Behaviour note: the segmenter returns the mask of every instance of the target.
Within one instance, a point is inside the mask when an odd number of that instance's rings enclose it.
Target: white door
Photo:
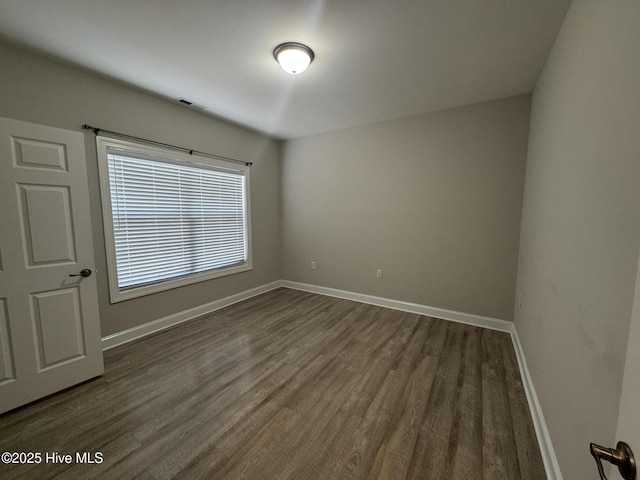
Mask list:
[[[84,145],[84,137],[81,133],[0,118],[0,413],[102,374],[103,368],[95,275],[74,277],[83,269],[94,269]]]

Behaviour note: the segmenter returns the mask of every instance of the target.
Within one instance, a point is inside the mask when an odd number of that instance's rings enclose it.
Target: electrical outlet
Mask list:
[[[380,279],[383,275],[382,274],[382,269],[377,269],[376,273],[376,277]]]
[[[315,261],[311,261],[311,269],[315,270],[316,268],[316,263]]]

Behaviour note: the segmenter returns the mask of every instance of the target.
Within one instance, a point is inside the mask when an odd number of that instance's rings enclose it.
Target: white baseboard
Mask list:
[[[211,302],[164,317],[102,338],[102,349],[106,350],[143,337],[195,318],[211,313],[217,310],[272,290],[281,287],[281,281],[276,281]]]
[[[466,313],[449,310],[380,297],[303,283],[283,280],[281,286],[288,288],[310,292],[359,302],[408,312],[481,327],[510,333],[512,331],[513,323],[508,321]]]
[[[285,280],[279,280],[196,307],[164,317],[154,321],[123,331],[102,338],[102,348],[106,350],[157,332],[178,324],[210,313],[214,311],[275,289],[280,287],[284,287],[389,308],[495,330],[510,333],[520,370],[523,383],[548,480],[563,480],[563,479],[538,398],[529,372],[524,354],[515,325],[511,322],[503,320],[402,301],[342,290]]]
[[[525,392],[530,409],[531,415],[547,477],[548,480],[563,480],[563,478],[551,439],[546,424],[542,410],[530,373],[528,369],[524,352],[517,331],[515,324],[512,324],[511,336],[519,366]]]

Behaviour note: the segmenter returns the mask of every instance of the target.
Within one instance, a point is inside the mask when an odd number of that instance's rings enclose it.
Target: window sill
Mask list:
[[[252,266],[249,262],[241,265],[195,274],[165,281],[158,283],[124,290],[120,290],[117,285],[110,284],[110,303],[113,304],[177,288],[188,285],[252,270]]]

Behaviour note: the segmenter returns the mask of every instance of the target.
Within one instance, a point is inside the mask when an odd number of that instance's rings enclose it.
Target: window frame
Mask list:
[[[252,270],[252,254],[250,176],[250,166],[198,155],[192,155],[175,150],[102,136],[96,136],[101,201],[110,298],[111,304],[165,291],[200,282]],[[118,279],[113,218],[108,160],[108,155],[111,151],[149,160],[234,173],[244,176],[245,198],[246,247],[247,255],[246,261],[239,265],[208,270],[168,279],[150,284],[123,289],[118,286]]]

